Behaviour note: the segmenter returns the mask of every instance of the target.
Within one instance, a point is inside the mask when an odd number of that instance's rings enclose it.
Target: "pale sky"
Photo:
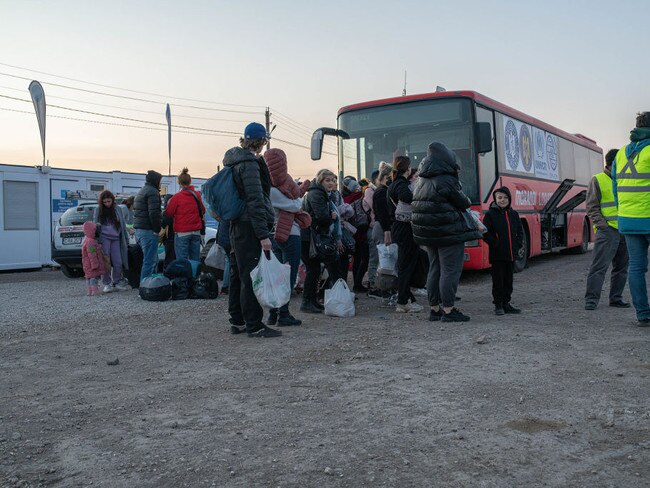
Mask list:
[[[650,2],[646,1],[437,1],[246,1],[0,1],[0,95],[29,99],[27,87],[31,78],[43,82],[48,103],[47,156],[52,166],[89,169],[167,172],[167,132],[75,121],[49,117],[55,115],[133,125],[149,125],[58,109],[51,105],[164,123],[165,102],[252,113],[239,113],[172,106],[172,124],[240,133],[248,121],[264,122],[263,107],[271,106],[276,137],[308,147],[312,128],[335,125],[337,109],[353,103],[402,95],[404,70],[408,70],[408,94],[433,92],[437,84],[451,90],[472,89],[566,131],[585,134],[606,150],[626,144],[637,111],[650,110],[650,63],[646,54]],[[0,164],[40,164],[42,155],[32,104],[0,97]],[[211,177],[227,149],[238,143],[235,137],[175,133],[172,137],[172,173],[187,165],[194,176]],[[336,167],[334,156],[313,163],[307,150],[276,141],[272,145],[286,150],[293,177],[312,177],[320,167]],[[162,97],[109,89],[16,68],[8,65],[111,86],[166,95]],[[150,100],[158,103],[140,102],[50,86],[47,82]],[[247,107],[175,100],[169,96],[251,106]],[[1,109],[23,110],[27,114]]]

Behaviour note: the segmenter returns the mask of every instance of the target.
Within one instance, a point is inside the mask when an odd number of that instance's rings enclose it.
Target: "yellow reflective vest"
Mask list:
[[[607,222],[608,225],[618,230],[618,214],[612,184],[612,179],[606,172],[602,172],[595,175],[596,180],[598,184],[601,196],[600,199],[600,203],[601,213]],[[595,225],[593,230],[597,232]]]
[[[618,210],[618,226],[620,232],[632,234],[637,233],[650,233],[650,146],[646,146],[639,152],[628,157],[626,155],[626,145],[618,151],[615,159],[616,183],[616,190]]]

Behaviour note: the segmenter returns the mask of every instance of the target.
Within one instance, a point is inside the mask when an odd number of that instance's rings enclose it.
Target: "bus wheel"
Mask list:
[[[573,254],[583,254],[587,252],[589,244],[590,236],[590,231],[589,222],[586,218],[583,223],[582,241],[581,245],[571,249]]]
[[[528,232],[526,228],[524,228],[523,236],[522,241],[522,246],[514,263],[514,271],[518,273],[522,271],[526,268],[528,264],[529,248],[529,244]]]

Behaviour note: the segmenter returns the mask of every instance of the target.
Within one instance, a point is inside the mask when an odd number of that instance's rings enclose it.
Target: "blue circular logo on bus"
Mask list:
[[[505,127],[505,151],[508,164],[512,170],[517,170],[519,159],[519,139],[515,125],[512,120],[508,120]]]
[[[554,171],[558,168],[557,154],[557,150],[555,142],[552,136],[549,133],[546,140],[546,151],[550,167]]]
[[[522,125],[520,129],[519,138],[520,136],[520,152],[521,158],[525,171],[528,172],[531,170],[533,161],[532,145],[532,138],[529,130],[526,125]]]

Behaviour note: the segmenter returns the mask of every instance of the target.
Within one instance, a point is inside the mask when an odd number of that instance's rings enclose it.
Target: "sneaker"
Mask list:
[[[367,294],[368,297],[371,298],[379,299],[383,298],[383,295],[381,291],[377,289],[370,289]]]
[[[278,337],[282,335],[282,332],[268,327],[264,326],[259,329],[253,332],[248,332],[248,337],[265,338]]]
[[[617,300],[619,301],[611,302],[609,304],[610,307],[621,308],[630,308],[631,304],[622,300]]]
[[[409,302],[411,303],[403,304],[396,304],[396,306],[395,311],[401,313],[417,313],[422,311],[423,307],[422,306],[415,302]]]
[[[506,311],[505,313],[504,307],[503,307],[500,305],[496,305],[495,308],[495,314],[499,316],[505,315]]]
[[[504,304],[503,309],[504,310],[506,314],[517,314],[521,313],[521,309],[514,307],[509,303],[505,303],[507,304]]]
[[[269,317],[267,321],[267,325],[271,326],[272,325],[276,325],[276,324],[278,320],[278,310],[276,309],[270,309],[269,313]]]
[[[240,334],[246,332],[245,325],[246,324],[242,321],[235,320],[232,318],[230,318],[229,321],[231,325],[230,330],[232,335],[233,334]]]
[[[300,307],[300,311],[302,312],[309,313],[318,314],[322,313],[322,310],[313,303],[313,301],[303,301]]]
[[[130,289],[130,287],[127,281],[123,279],[122,278],[119,282],[114,285],[115,289],[119,291],[125,291]]]
[[[430,310],[429,319],[429,321],[435,322],[436,321],[440,321],[444,313],[442,309],[440,307],[440,309],[436,311],[434,310]]]
[[[457,308],[453,308],[449,313],[443,313],[441,320],[443,322],[466,322],[470,320],[469,316],[465,315],[459,310]]]
[[[426,288],[411,288],[413,295],[418,296],[427,297],[428,295]]]
[[[586,309],[584,310],[596,310],[597,306],[597,304],[593,303],[586,303],[584,308]]]
[[[112,285],[104,285],[103,289],[103,293],[109,293],[114,291],[114,289]]]
[[[368,288],[367,288],[361,284],[359,284],[353,286],[353,291],[356,292],[360,293],[364,293],[368,292]]]
[[[638,322],[638,327],[649,327],[650,325],[650,318],[645,318],[643,319],[639,319]]]
[[[298,326],[302,324],[301,320],[297,319],[290,314],[287,315],[279,317],[278,324],[279,327],[286,326]]]

